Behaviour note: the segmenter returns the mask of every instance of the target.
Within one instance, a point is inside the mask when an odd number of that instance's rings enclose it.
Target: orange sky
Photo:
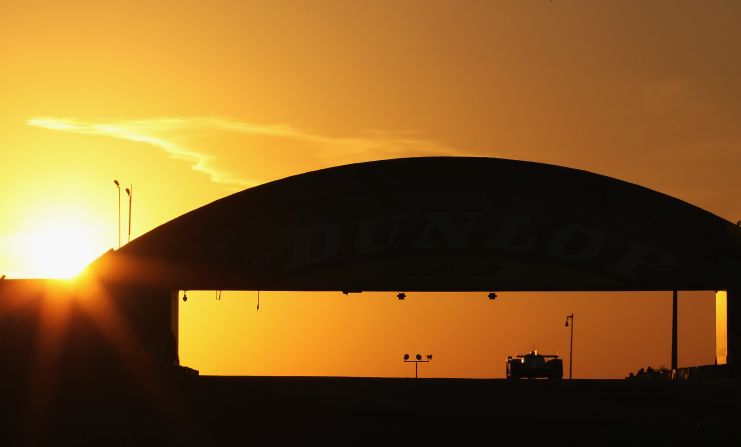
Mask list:
[[[0,4],[0,192],[0,273],[13,277],[67,275],[117,243],[117,193],[112,179],[134,185],[133,237],[185,212],[243,188],[304,171],[356,161],[412,155],[483,155],[545,162],[585,169],[634,182],[689,201],[734,222],[741,218],[739,165],[741,161],[741,59],[737,55],[741,34],[741,3],[729,1],[391,1],[355,2],[191,1],[67,2],[3,0]],[[361,375],[405,375],[412,369],[400,361],[403,352],[436,354],[423,374],[460,377],[502,376],[504,357],[533,348],[566,351],[569,337],[562,320],[570,312],[577,314],[575,373],[593,377],[619,377],[642,366],[669,365],[670,295],[636,294],[506,294],[493,303],[481,297],[418,296],[399,303],[393,296],[322,294],[264,294],[264,307],[256,313],[253,297],[227,293],[219,303],[209,294],[191,299],[182,309],[182,360],[206,373]],[[708,293],[680,296],[680,365],[713,362],[713,302]]]

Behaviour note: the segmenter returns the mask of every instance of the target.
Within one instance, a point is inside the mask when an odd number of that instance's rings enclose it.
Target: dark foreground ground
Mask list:
[[[182,377],[143,382],[137,387],[86,379],[70,384],[36,384],[32,389],[3,382],[0,411],[1,445],[31,444],[164,445],[307,444],[357,444],[408,445],[443,441],[445,445],[495,445],[513,441],[523,445],[554,445],[576,440],[580,444],[654,445],[675,442],[733,441],[734,446],[741,438],[741,381],[729,379],[699,382],[676,382],[609,380],[581,380],[569,381],[525,380],[514,382],[500,380],[269,377]]]

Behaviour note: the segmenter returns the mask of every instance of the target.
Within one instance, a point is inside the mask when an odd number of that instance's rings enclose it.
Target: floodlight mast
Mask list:
[[[413,360],[408,359],[410,358],[409,354],[404,354],[403,358],[404,362],[410,363],[414,363],[415,365],[415,379],[419,378],[418,377],[418,364],[421,363],[427,363],[431,361],[432,359],[432,354],[427,354],[426,356],[426,360],[422,359],[422,355],[420,354],[416,354],[415,359]]]
[[[130,242],[131,234],[131,222],[132,218],[131,214],[132,210],[133,192],[133,184],[128,188],[126,188],[126,192],[129,198],[129,204],[128,225],[128,236],[127,243]]]
[[[116,179],[114,179],[114,183],[117,188],[118,192],[118,248],[122,247],[121,246],[121,190],[119,181]]]

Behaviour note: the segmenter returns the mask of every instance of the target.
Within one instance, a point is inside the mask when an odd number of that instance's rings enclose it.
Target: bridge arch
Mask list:
[[[142,290],[442,291],[675,290],[727,290],[728,363],[741,359],[741,228],[700,208],[651,189],[587,171],[539,163],[492,158],[466,157],[420,157],[358,163],[305,173],[244,190],[204,206],[164,224],[95,262],[89,271],[114,287]],[[149,294],[171,300],[170,293]]]

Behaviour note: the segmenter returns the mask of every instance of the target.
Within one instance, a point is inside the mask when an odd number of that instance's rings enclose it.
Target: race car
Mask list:
[[[525,355],[509,356],[506,363],[506,379],[534,378],[563,379],[563,361],[556,355],[547,355],[539,354],[536,349]]]

